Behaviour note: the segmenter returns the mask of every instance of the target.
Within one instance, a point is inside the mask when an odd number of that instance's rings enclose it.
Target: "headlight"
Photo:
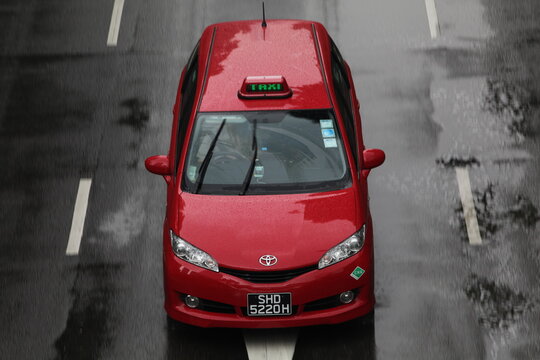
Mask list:
[[[170,229],[170,234],[172,249],[175,254],[179,258],[197,266],[211,270],[219,273],[219,268],[217,263],[210,255],[185,241],[176,235]]]
[[[318,268],[321,269],[341,261],[350,257],[359,252],[362,248],[364,244],[365,238],[365,225],[363,225],[362,228],[344,241],[332,248],[320,259],[318,264]]]

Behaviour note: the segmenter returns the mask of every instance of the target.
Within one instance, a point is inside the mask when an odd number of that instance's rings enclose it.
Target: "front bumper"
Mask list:
[[[232,275],[203,269],[179,259],[167,248],[164,252],[164,274],[165,308],[168,315],[177,321],[201,327],[225,327],[258,328],[290,327],[341,323],[370,313],[374,307],[373,274],[373,260],[372,249],[368,245],[355,256],[321,270],[314,270],[282,283],[253,283]],[[248,293],[282,293],[287,292],[292,293],[293,316],[253,317],[245,315]],[[209,306],[203,310],[187,308],[183,300],[185,294],[196,296],[216,306]],[[329,300],[347,290],[353,290],[358,294],[350,304],[338,305]],[[366,271],[358,281],[349,275],[359,266]],[[229,311],[223,312],[224,308]]]

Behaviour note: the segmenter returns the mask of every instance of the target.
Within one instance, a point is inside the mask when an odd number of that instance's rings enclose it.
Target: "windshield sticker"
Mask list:
[[[253,176],[256,178],[262,178],[264,175],[264,166],[260,165],[256,165],[254,168]]]
[[[322,134],[323,138],[330,138],[335,137],[335,133],[334,129],[321,129]]]
[[[336,138],[325,138],[323,139],[325,148],[337,148],[337,143]]]
[[[225,114],[223,115],[202,115],[199,117],[204,123],[209,124],[220,124],[225,119],[227,123],[243,123],[247,122],[247,120],[245,116],[239,115]]]
[[[357,266],[354,270],[350,275],[352,277],[356,280],[359,280],[361,276],[365,273],[365,270]]]
[[[196,177],[196,173],[197,167],[195,166],[190,165],[188,168],[187,175],[190,180],[190,181],[194,181]]]
[[[321,119],[320,121],[320,125],[321,129],[333,129],[333,120],[331,119]]]

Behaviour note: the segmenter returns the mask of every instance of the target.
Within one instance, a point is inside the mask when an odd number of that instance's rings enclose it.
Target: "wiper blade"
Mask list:
[[[250,185],[254,170],[258,153],[258,149],[256,135],[256,130],[257,120],[254,120],[253,124],[252,143],[253,156],[252,157],[250,166],[242,185],[242,192],[238,195],[245,195],[245,194]]]
[[[199,170],[199,175],[196,182],[195,187],[195,193],[199,193],[201,187],[208,167],[213,154],[213,151],[216,145],[217,141],[224,126],[226,122],[226,118],[224,118],[221,123],[219,128],[211,143]]]

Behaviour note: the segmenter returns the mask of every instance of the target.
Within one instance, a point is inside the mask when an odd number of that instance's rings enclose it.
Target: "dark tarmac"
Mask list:
[[[260,18],[260,2],[235,0],[175,1],[125,0],[116,47],[107,45],[114,0],[2,0],[0,10],[0,359],[247,359],[252,338],[269,342],[267,354],[249,351],[249,359],[291,359],[292,347],[285,351],[281,341],[270,341],[281,334],[293,342],[295,359],[540,359],[540,54],[540,2],[533,0],[435,0],[439,24],[436,36],[431,36],[425,1],[408,2],[398,0],[266,1],[267,17],[311,19],[324,23],[352,69],[360,102],[365,145],[385,149],[388,161],[370,174],[370,202],[375,230],[377,308],[373,327],[354,323],[287,330],[253,331],[195,328],[167,321],[163,308],[161,246],[161,229],[165,207],[165,186],[163,180],[146,172],[143,161],[147,156],[166,153],[169,144],[173,105],[180,73],[204,27],[214,22]],[[65,255],[80,178],[92,178],[92,184],[79,255]],[[467,169],[482,245],[471,245],[458,185],[456,168]]]

